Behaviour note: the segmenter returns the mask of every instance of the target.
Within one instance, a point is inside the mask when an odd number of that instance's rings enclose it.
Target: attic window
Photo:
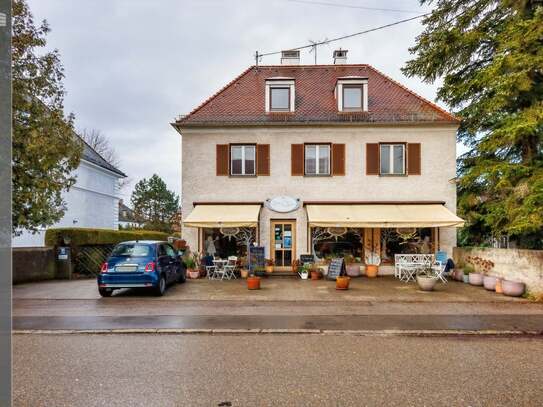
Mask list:
[[[274,78],[267,78],[265,85],[265,110],[267,113],[272,112],[294,112],[295,108],[295,81],[291,78],[276,77]]]
[[[348,85],[346,84],[342,86],[343,98],[342,97],[343,109],[341,109],[345,111],[350,110],[362,110],[363,104],[363,85]]]
[[[335,92],[338,104],[338,111],[352,112],[353,111],[368,111],[368,82],[367,78],[361,77],[345,77],[338,79]]]

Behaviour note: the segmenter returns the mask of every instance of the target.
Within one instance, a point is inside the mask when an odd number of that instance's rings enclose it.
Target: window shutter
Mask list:
[[[262,176],[270,176],[270,144],[257,144],[256,156],[257,166],[257,175]]]
[[[337,176],[345,176],[345,144],[332,144],[332,175]]]
[[[217,144],[216,147],[216,176],[229,176],[229,144]]]
[[[379,144],[377,143],[366,143],[366,175],[379,175]]]
[[[291,176],[304,176],[304,144],[291,144]]]
[[[407,148],[407,175],[421,175],[421,143],[408,143]]]

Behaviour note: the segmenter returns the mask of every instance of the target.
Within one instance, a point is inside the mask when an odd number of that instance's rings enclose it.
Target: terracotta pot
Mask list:
[[[366,276],[370,278],[375,278],[377,275],[379,270],[377,265],[366,265],[365,270]]]
[[[502,283],[502,279],[500,278],[498,278],[496,282],[495,291],[499,294],[503,294]]]
[[[482,286],[483,284],[483,274],[481,273],[470,273],[469,276],[469,283],[472,285],[478,286]]]
[[[491,291],[495,291],[495,289],[497,281],[497,277],[485,275],[483,278],[483,285],[485,289]]]
[[[346,272],[348,276],[352,277],[356,277],[360,276],[360,265],[355,263],[350,264],[346,265]]]
[[[199,270],[193,269],[188,269],[188,275],[190,279],[195,279],[199,278],[200,274]]]
[[[416,276],[416,280],[419,287],[422,291],[432,291],[434,288],[437,282],[437,277],[432,277]]]
[[[242,278],[244,278],[244,279],[248,278],[249,271],[246,269],[241,269],[240,273]]]
[[[247,286],[249,290],[256,290],[260,289],[260,277],[256,277],[252,276],[247,278]]]
[[[274,266],[265,266],[265,269],[266,273],[270,274],[273,273],[274,269]]]
[[[350,277],[346,276],[340,276],[336,278],[336,290],[347,290],[349,287]]]
[[[321,275],[319,271],[311,271],[310,276],[311,274],[311,280],[319,280],[321,277]]]
[[[525,284],[521,282],[512,281],[508,280],[503,280],[501,284],[502,286],[503,294],[509,296],[518,297],[523,295],[525,290]]]

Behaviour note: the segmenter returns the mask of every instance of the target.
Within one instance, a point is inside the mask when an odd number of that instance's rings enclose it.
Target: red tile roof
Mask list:
[[[392,122],[440,122],[457,123],[458,119],[441,108],[418,95],[369,65],[307,65],[251,66],[231,82],[187,115],[177,120],[176,125],[182,127],[213,125],[278,124],[323,123],[352,122],[360,123],[367,122],[383,123]],[[336,99],[334,95],[337,79],[345,76],[360,76],[368,78],[368,112],[338,112]],[[274,77],[287,77],[295,79],[295,113],[265,113],[265,79]]]

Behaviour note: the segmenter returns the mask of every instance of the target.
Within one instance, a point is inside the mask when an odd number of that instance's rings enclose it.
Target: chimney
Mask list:
[[[299,65],[300,63],[300,51],[298,50],[284,50],[282,51],[281,52],[281,65]]]
[[[348,50],[343,50],[340,48],[339,50],[335,50],[333,53],[334,64],[346,64],[347,60],[347,54]]]

